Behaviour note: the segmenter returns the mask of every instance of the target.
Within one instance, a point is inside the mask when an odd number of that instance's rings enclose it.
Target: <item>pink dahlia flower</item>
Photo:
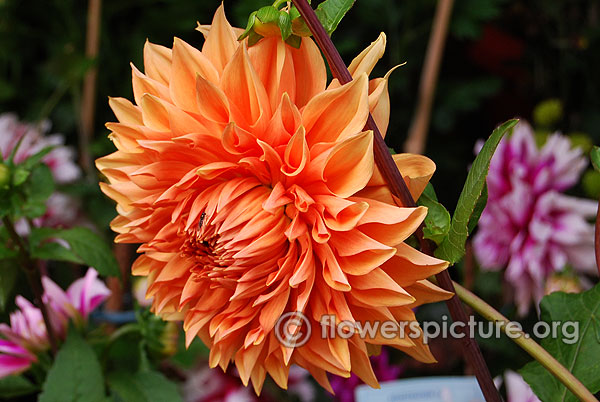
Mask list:
[[[584,273],[592,273],[594,268],[593,226],[587,221],[596,214],[597,202],[564,195],[562,192],[573,186],[588,163],[579,148],[572,148],[568,138],[557,133],[551,135],[541,149],[537,148],[531,127],[525,123],[518,123],[510,138],[502,140],[491,162],[487,183],[488,187],[488,202],[479,222],[479,229],[474,239],[474,250],[482,268],[488,270],[499,270],[506,266],[505,279],[514,288],[516,304],[521,315],[527,314],[531,301],[538,302],[544,294],[546,280],[552,273],[563,270],[567,264]]]
[[[0,334],[4,339],[0,339],[0,378],[11,375],[15,375],[27,370],[37,359],[35,353],[47,349],[49,345],[46,329],[41,312],[38,308],[34,307],[30,302],[21,296],[17,296],[16,303],[19,309],[10,314],[10,326],[4,323],[0,323]]]
[[[534,393],[530,387],[525,381],[521,375],[511,370],[507,370],[504,374],[504,378],[506,390],[507,398],[507,402],[541,402]]]
[[[0,339],[0,378],[1,378],[11,375],[15,375],[27,370],[37,359],[35,355],[28,350],[18,344],[8,340]]]
[[[22,296],[17,296],[16,301],[18,309],[10,314],[10,326],[4,323],[0,323],[0,372],[0,378],[10,375],[18,374],[26,370],[37,360],[36,353],[46,351],[49,347],[49,342],[47,330],[41,311]],[[98,274],[95,269],[89,268],[85,276],[73,282],[66,292],[47,277],[42,278],[44,289],[44,302],[49,306],[48,311],[53,330],[59,338],[64,339],[70,318],[77,323],[84,323],[92,311],[107,298],[110,292],[103,282],[97,278]]]
[[[64,145],[64,138],[61,134],[44,135],[50,130],[50,124],[46,121],[37,126],[19,122],[17,118],[14,114],[7,113],[0,115],[0,151],[4,159],[8,158],[16,145],[21,141],[21,143],[15,155],[14,163],[19,163],[50,145],[54,147],[42,160],[50,169],[56,183],[63,184],[77,180],[81,175],[81,171],[74,161],[74,152],[71,148]]]
[[[18,164],[45,148],[50,146],[54,147],[41,161],[50,168],[55,183],[66,184],[81,178],[81,171],[74,160],[75,156],[73,149],[64,145],[65,140],[63,136],[59,134],[46,135],[50,128],[50,124],[46,121],[36,126],[20,122],[14,114],[6,113],[0,115],[0,153],[4,160],[9,157],[17,145],[19,145],[14,157],[14,162]],[[61,193],[56,192],[49,197],[46,203],[47,210],[44,215],[33,220],[33,224],[37,227],[69,227],[74,225],[79,218],[80,212],[78,201],[74,198]],[[24,219],[16,222],[16,230],[21,235],[27,235],[30,230],[29,223]]]
[[[93,268],[89,268],[85,276],[74,281],[65,292],[55,283],[49,277],[43,277],[42,281],[45,293],[45,300],[51,307],[54,312],[62,317],[66,322],[69,318],[79,323],[87,321],[89,315],[95,309],[110,295],[110,291],[102,281],[98,279],[98,272]]]

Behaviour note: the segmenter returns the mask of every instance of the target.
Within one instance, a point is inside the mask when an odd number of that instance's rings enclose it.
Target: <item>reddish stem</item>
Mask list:
[[[306,0],[292,0],[298,10],[308,26],[327,61],[334,77],[344,84],[351,81],[352,77],[335,46],[326,32],[315,13]],[[398,197],[404,206],[412,208],[416,205],[388,149],[380,132],[370,114],[365,128],[374,132],[374,153],[375,161],[380,170],[382,175],[390,187],[391,193]],[[473,369],[486,400],[501,402],[502,400],[493,382],[491,375],[478,346],[474,339],[469,336],[466,324],[463,327],[466,336],[462,338],[464,352],[466,361]],[[456,322],[468,323],[467,313],[459,299],[456,295],[446,302],[452,318]],[[438,283],[443,289],[456,293],[448,272],[445,270],[436,276]],[[422,228],[419,228],[416,233],[421,243],[422,251],[428,254],[432,254],[433,249],[429,240],[423,239]]]

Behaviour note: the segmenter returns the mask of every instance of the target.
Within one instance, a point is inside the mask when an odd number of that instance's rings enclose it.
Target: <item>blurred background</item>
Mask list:
[[[513,117],[521,117],[532,122],[539,144],[551,132],[559,130],[587,152],[593,144],[600,144],[600,2],[592,0],[455,0],[441,61],[424,153],[436,162],[438,169],[432,180],[439,199],[449,210],[453,210],[473,158],[476,140],[487,138],[497,124]],[[197,47],[202,46],[202,35],[194,30],[196,22],[209,23],[219,2],[203,0],[105,0],[101,2],[97,58],[86,55],[88,2],[79,0],[0,0],[0,113],[13,112],[23,121],[34,123],[49,119],[53,132],[64,134],[67,144],[79,151],[79,160],[86,178],[63,190],[79,197],[86,217],[109,236],[108,222],[115,216],[114,205],[100,194],[97,184],[98,178],[89,161],[114,151],[104,123],[116,120],[108,106],[107,96],[132,97],[130,61],[142,69],[142,51],[145,40],[171,47],[174,35]],[[372,76],[380,77],[396,64],[407,63],[392,74],[389,84],[392,114],[386,141],[397,152],[402,152],[416,111],[420,80],[437,5],[433,0],[358,0],[332,37],[347,64],[383,31],[387,34],[387,50]],[[440,363],[426,367],[395,353],[390,358],[400,368],[392,372],[409,376],[465,372],[458,346],[438,345],[431,345]],[[507,367],[518,368],[529,359],[506,339],[505,340],[483,345],[494,376],[502,373]],[[470,279],[476,291],[506,314],[514,314],[514,308],[501,293],[499,273],[485,272]],[[245,26],[249,13],[268,3],[258,0],[224,1],[226,13],[233,26]],[[587,168],[579,184],[569,192],[575,195],[598,200],[600,193],[600,175]],[[84,80],[94,68],[97,72],[96,91],[91,101],[84,101]],[[447,313],[443,304],[420,309],[420,318],[437,318]],[[195,365],[194,357],[205,352],[199,345],[195,355],[177,354],[177,367],[189,368]],[[125,267],[134,256],[130,249],[118,249]],[[127,307],[132,302],[125,296],[117,305]],[[386,355],[381,370],[390,372]],[[536,315],[532,310],[528,320],[535,323]]]

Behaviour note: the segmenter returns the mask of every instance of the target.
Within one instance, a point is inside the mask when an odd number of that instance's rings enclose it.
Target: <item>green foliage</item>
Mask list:
[[[52,174],[47,165],[39,163],[30,172],[29,178],[24,185],[25,201],[22,210],[22,214],[26,217],[31,218],[35,218],[43,215],[46,210],[46,202],[48,198],[54,190],[54,184]]]
[[[432,185],[429,182],[425,190],[418,200],[417,204],[428,208],[428,213],[424,221],[423,233],[423,237],[431,240],[439,245],[447,235],[450,228],[451,218],[449,213],[443,205],[437,201],[437,197]]]
[[[600,172],[600,147],[596,146],[594,146],[591,151],[590,154],[590,158],[593,166],[595,170]]]
[[[60,261],[66,261],[86,264],[95,268],[102,276],[120,276],[120,272],[118,264],[110,248],[102,238],[91,230],[83,227],[76,227],[69,229],[61,229],[41,228],[33,229],[30,239],[31,254],[36,257]],[[66,241],[70,245],[70,250],[65,248],[60,245],[48,245],[51,243],[43,243],[55,238],[58,238]]]
[[[64,344],[59,351],[43,386],[43,390],[39,398],[39,402],[97,402],[105,400],[104,382],[100,364],[93,350],[77,332],[71,328]]]
[[[494,152],[505,133],[517,124],[518,120],[510,120],[495,129],[477,156],[469,172],[452,219],[450,230],[447,237],[443,240],[435,253],[436,256],[452,263],[459,261],[465,255],[465,246],[466,240],[469,234],[469,227],[475,224],[470,221],[482,210],[481,206],[478,202],[484,191],[489,165]]]
[[[183,401],[179,393],[178,394],[177,386],[158,371],[151,371],[139,371],[135,373],[131,373],[123,371],[109,374],[108,381],[111,392],[113,396],[117,401],[130,402],[172,402]]]
[[[9,377],[0,378],[0,399],[10,399],[30,394],[38,390],[37,386],[23,376],[7,376]]]
[[[549,336],[542,339],[541,345],[572,373],[593,393],[600,391],[600,361],[598,357],[600,353],[600,283],[593,288],[580,294],[569,294],[561,292],[553,293],[543,298],[541,304],[541,319],[550,325],[556,322],[578,322],[579,341],[570,344],[565,343],[559,332],[557,337]],[[520,372],[539,398],[545,401],[577,401],[576,397],[561,383],[535,360],[522,368]]]
[[[319,4],[315,12],[321,23],[329,35],[333,33],[343,18],[353,5],[356,0],[326,0]]]

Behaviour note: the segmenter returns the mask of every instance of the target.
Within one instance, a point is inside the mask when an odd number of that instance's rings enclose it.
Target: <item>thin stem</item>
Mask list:
[[[373,118],[369,115],[366,126],[366,130],[372,130],[374,138],[374,159],[382,175],[389,186],[392,193],[399,198],[402,204],[407,207],[414,207],[416,204],[393,159]],[[304,19],[326,59],[334,77],[342,84],[350,82],[352,77],[333,43],[318,19],[314,11],[306,0],[293,0],[294,4]],[[487,401],[501,401],[501,398],[494,384],[488,368],[484,360],[480,350],[475,340],[469,337],[463,337],[463,346],[465,358],[475,372],[478,382]],[[467,315],[461,302],[455,295],[446,303],[454,321],[467,323]],[[448,272],[445,270],[437,276],[441,287],[450,292],[455,292]],[[421,242],[423,252],[431,254],[433,249],[428,241],[423,239],[421,226],[416,233]]]
[[[435,91],[443,54],[451,15],[453,6],[453,0],[439,0],[437,6],[426,54],[423,68],[420,80],[417,107],[415,113],[404,148],[406,152],[421,154],[424,152],[430,120],[432,107],[435,95]]]
[[[43,301],[43,289],[40,272],[36,265],[35,261],[31,259],[23,240],[16,231],[12,222],[9,217],[5,216],[2,221],[15,245],[18,247],[18,259],[21,266],[25,272],[30,286],[34,296],[34,301],[40,310],[46,327],[49,341],[53,355],[57,350],[57,339],[53,329],[48,311]]]
[[[581,401],[597,401],[590,391],[566,368],[527,334],[522,331],[516,331],[513,325],[510,329],[511,334],[510,338],[560,381]],[[460,299],[487,320],[496,323],[504,333],[507,333],[507,327],[511,322],[499,312],[476,295],[457,283],[454,283],[456,293]]]

